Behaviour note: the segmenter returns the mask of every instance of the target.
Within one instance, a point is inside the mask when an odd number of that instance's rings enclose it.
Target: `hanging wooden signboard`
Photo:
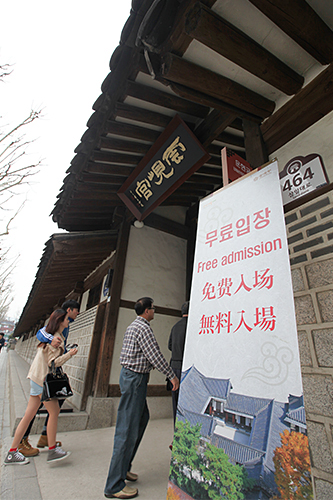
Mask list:
[[[117,193],[124,203],[140,222],[153,210],[167,198],[210,158],[208,154],[192,132],[180,117],[176,115],[152,147]]]

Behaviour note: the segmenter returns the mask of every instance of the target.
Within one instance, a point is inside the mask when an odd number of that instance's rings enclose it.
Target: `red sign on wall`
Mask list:
[[[225,186],[231,182],[234,181],[252,171],[252,169],[249,163],[233,151],[226,147],[221,150],[222,165],[223,181],[223,186]]]

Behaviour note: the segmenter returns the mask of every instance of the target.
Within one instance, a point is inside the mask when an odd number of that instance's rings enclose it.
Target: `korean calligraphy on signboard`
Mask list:
[[[172,193],[210,157],[191,131],[177,114],[162,134],[118,192],[118,195],[139,221],[143,220],[148,214]]]
[[[181,498],[184,491],[189,499],[230,497],[250,499],[277,497],[283,466],[280,458],[286,451],[292,455],[301,453],[298,463],[305,463],[301,471],[295,470],[294,487],[304,487],[311,497],[311,478],[295,315],[288,250],[277,162],[273,162],[260,169],[256,170],[201,200],[200,205],[188,322],[168,491],[169,498]],[[184,443],[193,443],[192,449],[184,451]],[[275,473],[278,467],[280,476]]]

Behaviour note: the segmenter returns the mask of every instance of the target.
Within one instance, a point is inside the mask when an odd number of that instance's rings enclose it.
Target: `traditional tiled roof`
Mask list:
[[[249,446],[242,444],[236,442],[223,436],[218,435],[214,434],[211,441],[213,445],[219,448],[223,449],[233,463],[238,463],[245,464],[248,462],[260,462],[265,453],[260,450],[257,450]]]
[[[296,396],[290,395],[288,399],[289,402],[288,407],[288,412],[287,410],[285,421],[302,427],[306,427],[306,418],[305,413],[303,396]]]
[[[265,477],[265,484],[273,491],[276,487],[274,477],[274,461],[273,463],[274,452],[277,447],[281,446],[281,435],[285,430],[289,430],[289,426],[284,423],[284,419],[286,408],[286,404],[279,402],[273,401],[272,405],[272,409],[270,421],[270,425],[268,434],[267,439],[267,450],[264,462],[263,476]]]
[[[265,407],[269,404],[271,400],[262,398],[256,398],[249,396],[234,393],[230,393],[227,400],[225,407],[226,411],[232,411],[248,415],[255,416],[261,409]]]
[[[201,433],[203,437],[210,438],[213,445],[224,450],[229,457],[231,462],[243,464],[246,468],[249,477],[256,479],[270,495],[277,491],[274,477],[274,464],[273,459],[275,449],[281,445],[281,434],[286,430],[290,429],[289,422],[299,422],[305,425],[305,418],[303,397],[289,395],[288,403],[278,402],[273,399],[259,398],[229,392],[232,386],[229,379],[220,379],[206,378],[193,366],[182,374],[181,392],[178,418],[183,421],[187,420],[193,425],[197,423],[202,423]],[[216,418],[201,413],[211,397],[220,398],[228,397],[224,407],[226,411],[252,416],[252,427],[248,444],[243,444],[214,433]]]
[[[201,430],[201,436],[209,438],[213,434],[216,424],[215,420],[212,416],[206,415],[202,415],[185,410],[180,409],[177,413],[177,419],[183,422],[188,421],[191,426],[198,424],[202,425]]]
[[[215,397],[223,399],[226,399],[230,390],[230,379],[217,379],[204,377],[194,366],[182,374],[182,378],[180,392],[180,400],[182,407],[189,411],[200,413],[203,413],[210,397],[212,397],[211,389]]]
[[[230,391],[231,386],[230,385],[230,379],[220,379],[208,378],[204,378],[203,381],[207,389],[207,391],[211,397],[217,397],[215,398],[225,399],[227,398]]]
[[[254,419],[250,439],[250,445],[255,448],[265,451],[266,449],[268,433],[269,432],[271,415],[272,409],[272,405],[273,401],[272,400],[256,414],[256,418]]]

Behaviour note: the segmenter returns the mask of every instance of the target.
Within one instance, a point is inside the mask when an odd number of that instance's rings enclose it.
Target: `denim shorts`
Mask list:
[[[30,381],[30,395],[33,396],[38,396],[42,394],[43,389],[44,388],[31,380]]]

